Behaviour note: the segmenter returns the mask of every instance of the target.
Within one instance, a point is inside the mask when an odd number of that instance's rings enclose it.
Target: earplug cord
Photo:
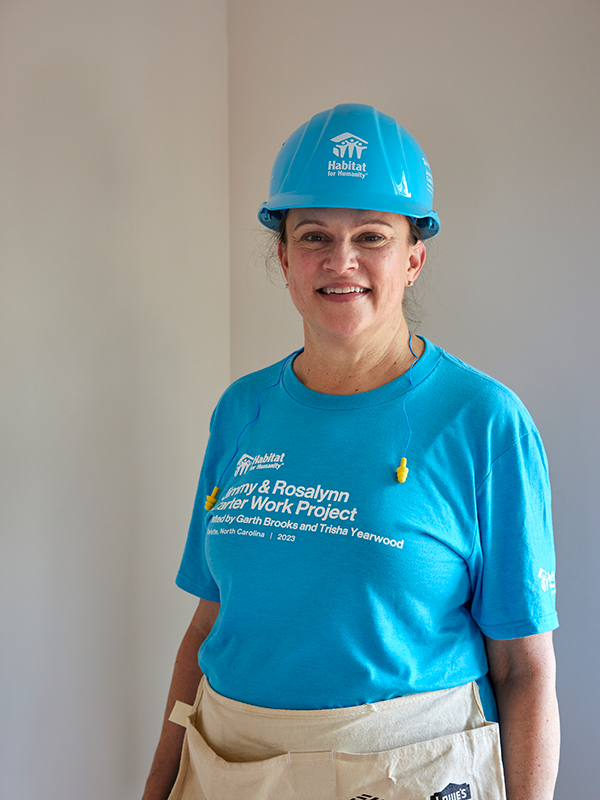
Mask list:
[[[408,372],[408,376],[411,386],[411,388],[404,397],[402,409],[405,416],[408,432],[408,436],[403,455],[405,458],[412,435],[412,430],[410,425],[406,408],[406,401],[410,395],[416,388],[412,379],[412,370],[418,359],[412,347],[412,333],[409,331],[409,347],[410,351],[414,357]]]
[[[257,409],[255,417],[246,424],[238,435],[234,452],[231,458],[221,473],[219,480],[212,493],[206,497],[205,509],[209,511],[213,508],[217,501],[220,486],[225,474],[238,454],[240,441],[243,434],[259,417],[261,408],[260,404],[263,392],[276,387],[281,383],[284,370],[290,361],[302,351],[298,349],[288,356],[282,364],[277,381],[269,386],[262,388],[257,396]],[[409,396],[416,388],[412,378],[412,369],[419,359],[412,348],[412,332],[409,332],[409,347],[413,360],[408,371],[408,377],[411,388],[404,397],[402,408],[405,418],[408,431],[408,436],[401,461],[401,465],[397,470],[397,477],[399,482],[404,483],[408,475],[406,454],[412,437],[412,431],[406,409],[406,402]]]
[[[225,474],[238,454],[240,441],[243,434],[258,418],[260,414],[260,403],[262,393],[270,389],[275,388],[281,383],[284,370],[290,361],[302,351],[299,349],[288,356],[284,361],[281,367],[277,381],[271,385],[260,390],[257,396],[257,409],[255,417],[246,424],[240,432],[237,438],[234,453],[222,472],[212,494],[207,496],[205,506],[205,510],[211,510],[217,500],[219,488]]]
[[[412,435],[412,430],[410,425],[406,408],[406,401],[410,395],[416,388],[412,379],[412,370],[418,359],[412,347],[412,334],[409,330],[409,348],[414,358],[410,366],[408,373],[408,377],[410,382],[411,388],[404,397],[402,408],[405,418],[408,431],[408,436],[400,465],[397,469],[396,472],[398,482],[403,483],[406,481],[409,472],[406,455]]]

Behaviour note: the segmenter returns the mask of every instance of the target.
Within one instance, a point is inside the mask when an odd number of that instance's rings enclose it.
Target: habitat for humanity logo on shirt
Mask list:
[[[545,592],[550,591],[552,595],[556,594],[556,588],[555,571],[549,572],[540,567],[538,574],[538,578],[540,581],[542,590]]]
[[[279,469],[284,463],[285,453],[277,454],[272,453],[268,454],[253,456],[245,453],[238,461],[236,467],[234,475],[237,476],[243,475],[250,471],[257,469]]]

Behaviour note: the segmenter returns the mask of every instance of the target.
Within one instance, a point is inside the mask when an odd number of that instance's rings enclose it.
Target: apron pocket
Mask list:
[[[187,731],[189,754],[188,772],[194,772],[206,800],[352,800],[358,796],[392,800],[505,800],[498,727],[497,723],[487,723],[483,727],[426,741],[379,753],[357,754],[322,752],[284,754],[255,762],[228,762],[218,756],[193,726],[189,725]],[[195,781],[188,773],[185,782],[190,784]],[[180,797],[189,800],[184,791]]]
[[[505,800],[504,782],[498,723],[486,723],[482,727],[429,740],[380,753],[360,755],[341,753],[335,753],[338,798],[350,800],[358,795],[376,797],[380,800],[496,800]]]
[[[211,749],[197,729],[190,724],[186,734],[190,757],[189,767],[195,772],[207,800],[317,800],[337,800],[336,787],[336,772],[332,752],[307,753],[287,753],[262,760],[247,762],[229,762],[221,758]]]

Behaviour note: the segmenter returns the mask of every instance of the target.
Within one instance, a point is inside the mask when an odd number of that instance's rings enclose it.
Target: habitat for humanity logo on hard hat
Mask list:
[[[333,150],[333,154],[343,160],[340,161],[329,160],[328,167],[328,177],[335,177],[339,176],[364,178],[366,174],[366,163],[352,160],[353,158],[361,159],[363,151],[367,148],[368,142],[360,137],[349,132],[346,132],[330,139],[334,143]]]

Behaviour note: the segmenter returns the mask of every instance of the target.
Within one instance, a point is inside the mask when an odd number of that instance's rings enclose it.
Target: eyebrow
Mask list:
[[[394,227],[385,221],[378,218],[367,218],[356,222],[356,227],[360,227],[366,225],[377,224],[392,228]],[[295,231],[302,226],[315,224],[320,226],[327,227],[326,223],[316,217],[302,220],[294,226],[293,230]]]

